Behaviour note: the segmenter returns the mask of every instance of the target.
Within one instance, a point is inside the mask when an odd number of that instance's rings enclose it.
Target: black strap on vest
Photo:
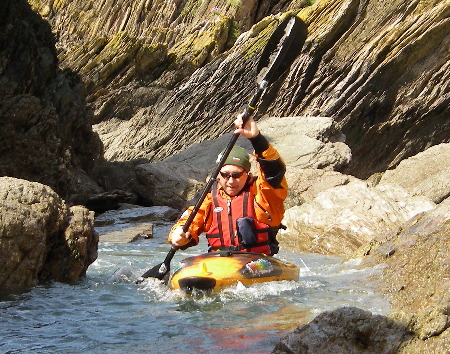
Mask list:
[[[243,217],[247,217],[248,206],[249,192],[249,188],[245,188],[247,189],[244,191],[243,210]]]
[[[217,214],[217,218],[219,233],[218,237],[219,236],[222,248],[224,246],[223,232],[221,218],[221,213],[215,213]],[[217,182],[214,182],[212,186],[212,190],[213,204],[214,208],[218,207],[219,205],[217,199]],[[218,236],[212,235],[209,236],[212,237],[216,237]]]
[[[250,252],[252,248],[269,245],[270,243],[269,241],[265,241],[263,242],[257,243],[253,245],[250,246],[252,247],[248,247],[241,245],[230,246],[216,247],[209,247],[209,251],[240,251],[245,250],[248,252]]]

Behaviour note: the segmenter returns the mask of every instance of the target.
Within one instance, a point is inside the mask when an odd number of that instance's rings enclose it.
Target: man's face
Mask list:
[[[247,180],[248,174],[243,168],[238,166],[232,165],[224,165],[220,171],[218,178],[219,183],[227,194],[232,197],[237,195],[242,189],[245,185]]]

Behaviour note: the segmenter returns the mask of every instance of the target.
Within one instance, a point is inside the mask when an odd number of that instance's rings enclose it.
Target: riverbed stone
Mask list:
[[[130,243],[135,241],[153,238],[153,224],[149,222],[133,222],[132,224],[117,230],[108,231],[108,228],[95,228],[99,234],[99,242],[103,243],[116,244]]]
[[[118,210],[110,210],[95,217],[95,226],[100,227],[110,225],[115,225],[126,224],[134,222],[156,221],[174,221],[179,215],[179,210],[166,206],[161,206],[143,207],[138,205],[122,204]]]
[[[153,232],[155,224],[164,224],[175,221],[180,215],[180,211],[176,209],[166,206],[143,207],[138,205],[124,204],[117,210],[110,210],[95,217],[95,229],[99,235],[99,242],[103,242],[117,244],[134,242],[140,240],[149,239],[153,238]]]

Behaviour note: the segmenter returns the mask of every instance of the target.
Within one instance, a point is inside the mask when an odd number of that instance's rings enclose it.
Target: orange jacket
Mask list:
[[[283,203],[287,195],[288,187],[284,174],[285,168],[285,164],[276,149],[271,145],[267,143],[268,148],[258,154],[254,154],[258,161],[257,165],[258,171],[256,182],[252,184],[251,189],[252,194],[255,195],[255,207],[256,219],[272,227],[275,227],[280,225],[284,215],[284,207]],[[200,234],[209,230],[213,219],[211,210],[213,204],[211,192],[209,192],[205,198],[202,204],[190,226],[189,230],[192,240],[189,245],[190,246],[198,244]],[[172,231],[176,228],[184,225],[194,207],[192,206],[185,211],[180,219],[175,224],[172,228],[168,240],[170,244]],[[218,191],[223,198],[229,199],[233,198],[226,194],[220,185],[218,185]],[[270,177],[275,177],[276,182],[271,184]],[[266,166],[271,164],[275,166],[267,168]],[[273,164],[274,160],[278,163]]]

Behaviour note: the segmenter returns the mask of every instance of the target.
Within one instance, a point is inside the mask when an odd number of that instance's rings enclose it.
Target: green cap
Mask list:
[[[234,165],[239,166],[243,168],[248,172],[250,171],[251,167],[251,165],[249,155],[245,150],[244,148],[238,146],[234,146],[230,152],[227,158],[224,163],[224,165]]]

